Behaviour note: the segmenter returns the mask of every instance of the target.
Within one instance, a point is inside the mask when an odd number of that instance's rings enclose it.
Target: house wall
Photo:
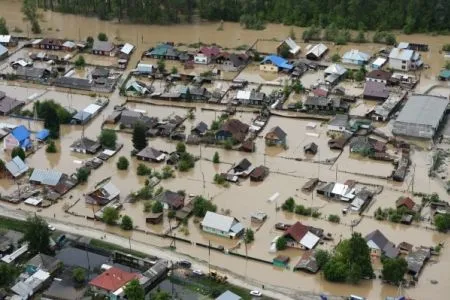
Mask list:
[[[381,251],[380,249],[372,248],[371,247],[370,252],[371,250],[370,255],[376,257],[381,257]]]
[[[210,60],[210,58],[204,55],[195,55],[194,58],[194,63],[199,64],[209,64]]]
[[[409,60],[405,60],[405,61],[398,59],[394,59],[390,58],[389,61],[389,67],[392,69],[399,70],[408,71],[412,68],[411,65],[411,61]]]
[[[225,237],[227,237],[231,238],[229,232],[225,232],[217,229],[205,226],[202,226],[203,231],[214,234]]]
[[[435,129],[431,127],[433,126],[418,124],[408,123],[396,121],[394,125],[392,130],[393,134],[402,135],[421,138],[425,138],[429,139],[433,137],[435,133]]]
[[[362,65],[364,64],[364,61],[349,59],[343,59],[342,62],[347,64]]]
[[[374,78],[366,78],[366,82],[377,82],[387,84],[387,80],[380,79]]]
[[[216,139],[219,140],[226,140],[230,138],[232,138],[232,136],[231,132],[219,130],[216,134]]]
[[[329,131],[344,132],[346,129],[346,127],[344,126],[328,125],[327,130]]]
[[[272,64],[261,64],[260,66],[260,70],[266,72],[271,72],[275,73],[279,71],[279,68],[276,66]]]
[[[3,149],[6,150],[10,150],[20,145],[19,144],[19,143],[15,137],[11,134],[10,134],[4,138]]]

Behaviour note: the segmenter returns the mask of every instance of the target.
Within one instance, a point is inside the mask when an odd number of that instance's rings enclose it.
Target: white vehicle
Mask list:
[[[197,269],[198,270],[193,270],[192,273],[196,275],[201,276],[203,275],[203,272],[202,271]]]
[[[258,297],[261,297],[262,295],[262,293],[260,291],[256,290],[252,290],[251,292],[250,290],[250,295]]]
[[[57,229],[52,225],[48,225],[48,229],[51,231],[55,231]]]

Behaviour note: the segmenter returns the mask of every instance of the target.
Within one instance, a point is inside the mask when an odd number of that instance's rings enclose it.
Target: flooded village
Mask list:
[[[449,120],[450,70],[444,68],[450,55],[441,49],[450,41],[446,36],[396,34],[396,44],[350,43],[346,45],[300,39],[303,29],[294,27],[295,39],[290,38],[290,27],[270,24],[262,31],[245,30],[235,23],[207,23],[167,26],[123,24],[47,11],[42,12],[43,34],[31,35],[23,21],[19,2],[0,0],[1,5],[8,7],[8,14],[2,14],[9,26],[22,28],[24,32],[0,36],[0,158],[4,163],[0,176],[1,215],[22,219],[26,216],[39,215],[56,228],[69,234],[99,239],[141,252],[165,255],[171,258],[148,261],[136,258],[132,263],[137,270],[118,275],[135,279],[136,272],[148,279],[148,287],[154,283],[152,278],[184,256],[194,263],[196,275],[225,274],[236,284],[275,299],[320,299],[319,295],[330,295],[328,299],[358,295],[359,299],[429,299],[432,294],[444,295],[450,292],[448,234],[436,224],[436,216],[450,214]],[[314,254],[323,249],[333,253],[342,241],[350,238],[354,232],[360,232],[368,245],[375,278],[362,280],[355,285],[327,281]],[[400,287],[386,282],[381,277],[384,257],[390,258],[405,257],[408,270]],[[63,110],[59,138],[53,140],[41,109],[50,100]],[[89,288],[101,290],[98,284],[106,272],[121,274],[120,268],[109,266],[89,281]],[[105,132],[118,136],[111,145],[102,138]],[[26,158],[11,155],[17,147],[24,150]],[[114,262],[124,263],[121,252],[114,252]],[[124,217],[132,218],[131,228],[122,227]],[[117,211],[116,219],[108,223],[106,215]],[[143,143],[136,139],[137,126],[141,132]],[[69,261],[62,250],[56,258]],[[98,33],[104,33],[108,38],[100,42]],[[57,151],[47,150],[52,142]],[[249,228],[253,237],[247,240]],[[12,290],[21,297],[19,289]]]

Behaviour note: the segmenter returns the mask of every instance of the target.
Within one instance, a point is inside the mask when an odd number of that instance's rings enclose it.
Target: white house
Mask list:
[[[194,57],[194,63],[199,64],[204,64],[206,65],[210,63],[211,59],[211,57],[206,55],[202,53],[197,53]]]
[[[349,64],[362,65],[366,64],[369,60],[370,59],[370,55],[368,54],[355,49],[352,49],[344,54],[342,58],[342,62],[345,63]]]
[[[203,231],[225,237],[229,237],[231,239],[237,237],[243,233],[244,229],[243,225],[235,218],[233,217],[222,215],[212,212],[208,211],[205,216],[201,224]]]
[[[422,61],[420,53],[416,51],[408,49],[397,48],[393,48],[389,55],[389,66],[391,69],[407,71],[413,70],[417,69],[423,65],[423,61]]]

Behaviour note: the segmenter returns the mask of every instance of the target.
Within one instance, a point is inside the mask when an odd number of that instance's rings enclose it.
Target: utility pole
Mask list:
[[[211,243],[209,239],[208,241],[208,275],[212,274],[211,273],[210,259],[211,257]]]
[[[337,183],[338,179],[338,163],[336,166],[335,180]]]

